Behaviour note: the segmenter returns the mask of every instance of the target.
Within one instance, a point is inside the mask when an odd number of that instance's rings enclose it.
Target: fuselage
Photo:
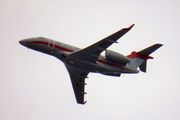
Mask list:
[[[107,60],[105,56],[101,55],[98,58],[96,62],[97,63],[93,63],[80,60],[69,56],[70,54],[79,50],[80,50],[80,48],[70,45],[60,42],[48,38],[42,37],[33,37],[35,38],[30,38],[22,40],[20,42],[22,45],[32,49],[38,51],[54,56],[59,59],[66,64],[71,66],[75,68],[90,72],[95,72],[105,74],[118,73],[137,73],[140,71],[136,69],[132,69],[128,67],[128,62],[126,66],[119,65],[111,62]]]

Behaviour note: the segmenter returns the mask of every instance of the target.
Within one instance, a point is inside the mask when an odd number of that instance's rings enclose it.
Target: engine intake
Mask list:
[[[106,50],[105,55],[106,59],[109,61],[117,64],[126,65],[126,63],[127,63],[131,60],[129,58],[121,54],[111,50]]]

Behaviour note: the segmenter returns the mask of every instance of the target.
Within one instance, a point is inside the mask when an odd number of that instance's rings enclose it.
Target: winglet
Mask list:
[[[129,30],[136,24],[132,24],[130,27],[129,27],[125,29]]]
[[[84,104],[88,101],[84,101],[84,103],[82,104]]]

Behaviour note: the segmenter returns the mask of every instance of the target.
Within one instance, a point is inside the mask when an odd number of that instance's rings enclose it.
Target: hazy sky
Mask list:
[[[0,120],[80,120],[120,120],[180,120],[180,64],[179,60],[180,44],[180,0],[151,0],[147,1],[139,0],[129,0],[127,1],[121,0],[32,0],[0,0],[0,54],[1,58],[0,67]],[[19,40],[26,38],[33,37],[42,36],[73,45],[82,48],[94,43],[103,38],[125,27],[128,27],[135,23],[135,25],[131,30],[119,40],[119,44],[115,44],[108,48],[119,52],[125,55],[130,54],[133,50],[138,51],[156,43],[161,43],[165,45],[152,54],[155,60],[149,60],[148,63],[147,73],[132,74],[124,74],[120,77],[110,77],[99,74],[91,73],[88,76],[86,89],[87,95],[85,95],[86,105],[81,105],[77,104],[75,98],[68,73],[63,63],[57,59],[48,55],[25,48],[19,44]]]

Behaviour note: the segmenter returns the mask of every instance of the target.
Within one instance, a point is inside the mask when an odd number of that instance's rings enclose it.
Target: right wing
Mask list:
[[[84,94],[86,94],[84,91],[84,86],[86,85],[85,81],[85,77],[86,79],[89,72],[86,72],[72,67],[66,64],[65,65],[69,73],[71,80],[71,81],[73,88],[77,103],[81,104],[85,104],[87,102],[85,101],[84,100]]]
[[[95,63],[97,60],[102,51],[106,50],[108,47],[114,43],[116,43],[118,39],[128,32],[134,25],[134,24],[129,27],[127,28],[124,28],[107,37],[89,46],[85,48],[72,53],[72,54],[69,55],[69,57],[74,57],[74,58],[86,61]]]

